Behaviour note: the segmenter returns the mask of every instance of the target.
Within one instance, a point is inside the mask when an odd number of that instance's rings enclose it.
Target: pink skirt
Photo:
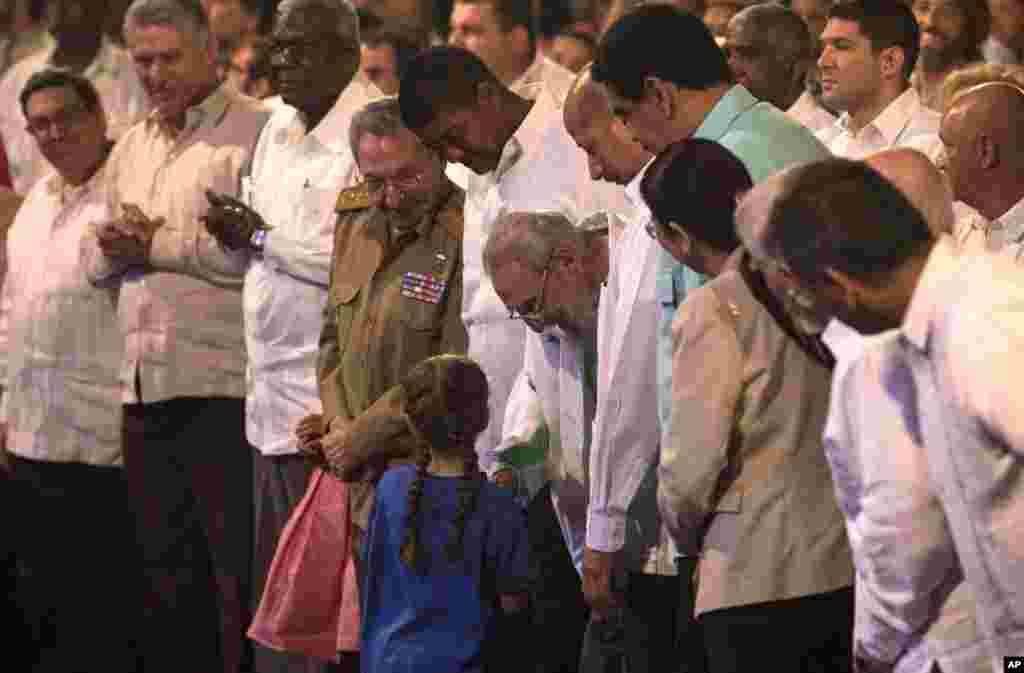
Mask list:
[[[263,595],[248,634],[251,639],[270,648],[333,661],[339,661],[338,651],[354,652],[359,650],[360,622],[358,589],[352,552],[348,485],[318,468],[313,473],[305,495],[296,507],[282,533],[269,572]]]

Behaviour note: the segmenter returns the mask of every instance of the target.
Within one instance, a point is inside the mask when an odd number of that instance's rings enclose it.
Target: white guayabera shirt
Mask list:
[[[118,376],[123,356],[123,337],[117,325],[116,292],[91,285],[79,258],[79,243],[93,223],[109,220],[102,169],[85,184],[72,188],[56,173],[46,177],[31,190],[12,225],[7,242],[10,265],[0,300],[0,383],[4,390],[1,417],[8,424],[7,447],[11,453],[32,460],[51,462],[76,462],[102,466],[121,465],[121,392]]]

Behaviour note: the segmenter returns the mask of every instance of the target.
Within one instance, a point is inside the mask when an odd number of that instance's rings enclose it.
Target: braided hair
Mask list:
[[[430,452],[422,447],[416,460],[417,473],[408,490],[408,508],[404,523],[404,532],[400,552],[400,557],[403,563],[414,572],[419,573],[426,563],[427,551],[421,544],[417,522],[427,469],[430,461]]]
[[[458,487],[459,497],[459,505],[454,522],[455,528],[455,533],[449,541],[446,550],[448,558],[451,562],[461,561],[463,557],[463,543],[467,521],[470,515],[475,511],[477,498],[483,481],[478,467],[476,454],[474,450],[464,458],[464,471]]]
[[[405,409],[409,430],[417,444],[417,473],[408,490],[408,508],[400,557],[413,572],[422,572],[426,553],[419,535],[418,524],[425,479],[432,454],[461,455],[464,460],[464,470],[459,485],[459,505],[454,522],[455,532],[446,549],[449,560],[456,561],[462,558],[464,536],[468,521],[475,508],[482,481],[473,442],[488,423],[487,408],[488,388],[485,375],[476,363],[466,357],[454,355],[442,355],[427,359],[412,368],[402,382]]]

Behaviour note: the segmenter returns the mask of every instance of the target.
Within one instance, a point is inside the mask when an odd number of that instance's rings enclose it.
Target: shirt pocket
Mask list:
[[[301,211],[298,215],[299,221],[303,223],[306,235],[312,237],[330,237],[329,245],[333,245],[333,236],[334,210],[340,189],[336,188],[307,187],[303,190],[300,207]]]
[[[329,302],[330,310],[334,311],[339,314],[344,311],[352,310],[355,306],[355,299],[359,296],[360,287],[352,284],[335,282],[330,289]]]

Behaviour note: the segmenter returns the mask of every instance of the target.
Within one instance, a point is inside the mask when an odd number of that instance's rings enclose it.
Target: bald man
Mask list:
[[[1024,90],[1017,84],[1001,80],[980,84],[964,91],[955,97],[942,119],[939,135],[945,149],[942,163],[955,197],[975,209],[992,224],[981,227],[972,227],[959,232],[958,238],[962,246],[997,250],[1011,246],[1017,252],[1024,235],[1024,136],[1019,131],[1024,125]]]
[[[609,463],[608,455],[643,456],[658,450],[662,430],[659,418],[657,388],[650,383],[657,379],[658,300],[657,283],[659,245],[645,232],[651,216],[638,190],[644,169],[652,157],[636,140],[612,109],[603,86],[593,80],[588,67],[578,76],[566,100],[563,112],[566,129],[588,158],[591,178],[626,185],[627,208],[608,219],[621,219],[623,228],[614,245],[598,314],[598,382],[589,467],[593,471]],[[656,507],[656,470],[659,460],[655,460],[627,510],[627,534],[624,557],[627,576],[624,628],[628,643],[645,643],[645,656],[651,660],[666,659],[688,671],[701,670],[689,658],[695,654],[676,634],[688,634],[693,605],[687,573],[677,574],[667,534],[663,531]],[[590,624],[584,646],[585,667],[594,667],[596,625]],[[630,667],[642,667],[635,647],[631,645]],[[671,639],[675,638],[681,646],[677,650]]]
[[[749,7],[739,12],[729,21],[725,34],[724,46],[734,78],[758,98],[771,103],[813,131],[819,130],[833,124],[836,118],[821,106],[804,87],[808,72],[814,65],[815,54],[814,39],[803,20],[793,11],[775,3]]]
[[[920,211],[929,227],[935,236],[953,233],[954,213],[951,193],[939,169],[920,151],[910,148],[892,148],[868,156],[864,161],[905,194],[912,205]],[[834,319],[827,323],[821,337],[839,362],[836,368],[841,369],[843,361],[856,357],[863,346],[861,335],[841,321]]]
[[[590,175],[593,180],[603,180],[622,185],[628,185],[653,156],[640,145],[621,121],[613,113],[603,87],[592,79],[590,65],[579,73],[564,103],[563,118],[566,129],[576,143],[587,155]]]
[[[895,148],[875,153],[864,161],[896,186],[923,215],[927,224],[936,237],[953,232],[954,214],[950,189],[942,174],[925,154],[912,148]]]
[[[858,671],[985,673],[991,669],[986,649],[976,625],[974,605],[963,578],[943,508],[933,488],[921,443],[911,432],[879,366],[880,337],[863,337],[837,320],[831,320],[823,338],[836,356],[828,419],[824,431],[825,448],[840,507],[843,512],[857,572],[854,630],[854,650]],[[949,233],[954,218],[950,194],[941,174],[924,154],[906,147],[874,153],[864,161],[900,190],[922,214],[934,237]],[[755,187],[737,210],[737,233],[754,255],[774,261],[775,253],[765,231],[778,194],[786,188],[788,176],[784,171]],[[831,318],[828,308],[805,299],[795,284],[791,290],[806,307],[823,319]]]

